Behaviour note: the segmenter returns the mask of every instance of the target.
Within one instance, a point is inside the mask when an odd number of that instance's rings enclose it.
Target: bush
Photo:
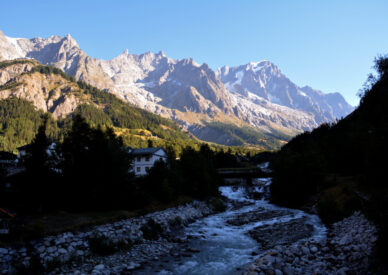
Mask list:
[[[141,227],[141,231],[143,232],[143,237],[148,240],[157,240],[161,234],[162,234],[163,230],[160,224],[156,222],[152,219],[148,219],[147,223],[145,224]]]
[[[218,198],[213,198],[210,202],[211,206],[213,209],[213,211],[218,212],[222,212],[226,210],[226,205],[224,201],[222,199]]]
[[[39,255],[33,254],[31,257],[29,265],[25,266],[23,263],[19,262],[15,267],[14,273],[11,274],[20,275],[41,274],[43,274],[45,269],[41,263]]]
[[[317,206],[319,215],[321,219],[324,223],[329,224],[340,220],[350,215],[355,211],[361,208],[360,202],[357,197],[352,187],[348,185],[340,185],[328,189],[323,192],[318,201]]]
[[[172,227],[177,227],[181,226],[183,222],[181,218],[178,216],[176,217],[175,218],[168,221],[169,225]]]
[[[90,237],[88,241],[91,252],[97,255],[106,256],[104,255],[109,255],[114,253],[118,250],[117,249],[115,245],[110,239],[105,236],[96,234],[95,234],[91,237]]]
[[[30,240],[37,239],[41,238],[45,236],[45,228],[44,224],[40,221],[38,221],[33,223],[22,232],[23,235],[25,240]]]
[[[125,251],[130,249],[132,246],[133,245],[131,241],[129,240],[119,240],[116,245],[117,249],[121,251]]]

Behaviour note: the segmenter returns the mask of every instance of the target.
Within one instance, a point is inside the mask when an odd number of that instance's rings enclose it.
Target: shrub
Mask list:
[[[129,250],[132,246],[133,245],[131,241],[130,240],[126,240],[122,239],[123,240],[119,240],[116,245],[118,250],[122,251]]]
[[[29,265],[26,266],[20,262],[15,266],[15,269],[13,274],[18,275],[22,275],[39,274],[43,274],[44,272],[44,268],[42,264],[41,263],[39,255],[34,254],[31,257]]]
[[[324,223],[329,224],[340,220],[352,214],[356,210],[361,208],[360,202],[351,186],[347,185],[340,185],[328,189],[323,192],[318,201],[317,207],[319,215],[321,219]]]
[[[169,225],[172,227],[177,227],[181,225],[182,225],[183,221],[182,221],[181,217],[178,216],[176,217],[175,218],[168,221]]]
[[[218,212],[222,212],[226,210],[226,205],[224,201],[222,199],[218,198],[213,198],[210,202],[211,206],[213,209],[213,211]]]
[[[28,240],[38,239],[44,237],[45,235],[45,227],[43,223],[44,222],[38,221],[33,223],[25,229],[25,231],[21,233],[23,234],[25,239]]]
[[[163,231],[163,230],[160,224],[156,222],[152,219],[148,219],[147,223],[145,224],[141,227],[141,231],[143,232],[143,237],[148,240],[157,240]]]
[[[117,249],[115,245],[110,239],[105,236],[96,234],[95,234],[91,237],[90,237],[88,241],[91,252],[95,254],[103,256],[112,254],[117,251]]]

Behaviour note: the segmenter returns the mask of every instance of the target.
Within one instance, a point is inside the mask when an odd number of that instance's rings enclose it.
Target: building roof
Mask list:
[[[164,151],[165,150],[161,147],[152,147],[150,148],[143,148],[131,149],[130,154],[135,155],[151,155],[156,153],[160,149]]]
[[[28,149],[31,145],[32,144],[28,144],[17,148],[19,151],[23,151]]]

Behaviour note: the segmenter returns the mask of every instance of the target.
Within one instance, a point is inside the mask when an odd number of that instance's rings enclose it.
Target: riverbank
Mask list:
[[[370,270],[370,266],[373,261],[374,250],[377,237],[377,232],[376,227],[359,212],[355,212],[353,215],[334,224],[328,229],[327,238],[319,240],[312,239],[294,243],[290,242],[282,245],[276,245],[276,233],[271,241],[272,245],[267,252],[262,255],[251,264],[244,273],[245,275],[262,274],[284,274],[288,275],[295,274],[371,274]]]
[[[54,236],[50,236],[37,240],[31,241],[23,246],[0,248],[0,269],[3,274],[9,274],[16,271],[27,272],[31,270],[35,272],[70,273],[116,274],[122,271],[128,271],[137,268],[149,260],[154,259],[172,249],[174,243],[163,240],[174,238],[176,243],[183,241],[174,237],[174,232],[199,218],[206,216],[215,212],[214,201],[194,201],[189,203],[172,208],[138,217],[93,227],[85,231],[79,232],[67,232]]]

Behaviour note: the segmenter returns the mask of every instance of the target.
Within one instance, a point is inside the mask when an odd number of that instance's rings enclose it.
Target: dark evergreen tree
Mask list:
[[[131,161],[129,155],[124,147],[120,138],[117,138],[112,129],[109,128],[104,131],[100,128],[92,129],[81,116],[75,116],[71,130],[66,136],[62,145],[63,166],[63,170],[65,182],[69,186],[68,191],[68,196],[71,197],[74,204],[73,208],[78,210],[90,208],[104,209],[115,208],[120,206],[121,191],[124,185],[128,183],[130,175],[129,173]]]
[[[56,177],[54,170],[54,160],[49,149],[51,142],[49,138],[47,137],[46,132],[48,117],[45,117],[43,124],[39,127],[38,132],[31,144],[26,147],[26,155],[22,158],[22,162],[25,166],[26,170],[26,182],[23,183],[27,201],[29,201],[32,207],[36,207],[40,211],[47,209],[50,205],[55,195],[53,191],[59,188],[58,183],[55,179]]]

